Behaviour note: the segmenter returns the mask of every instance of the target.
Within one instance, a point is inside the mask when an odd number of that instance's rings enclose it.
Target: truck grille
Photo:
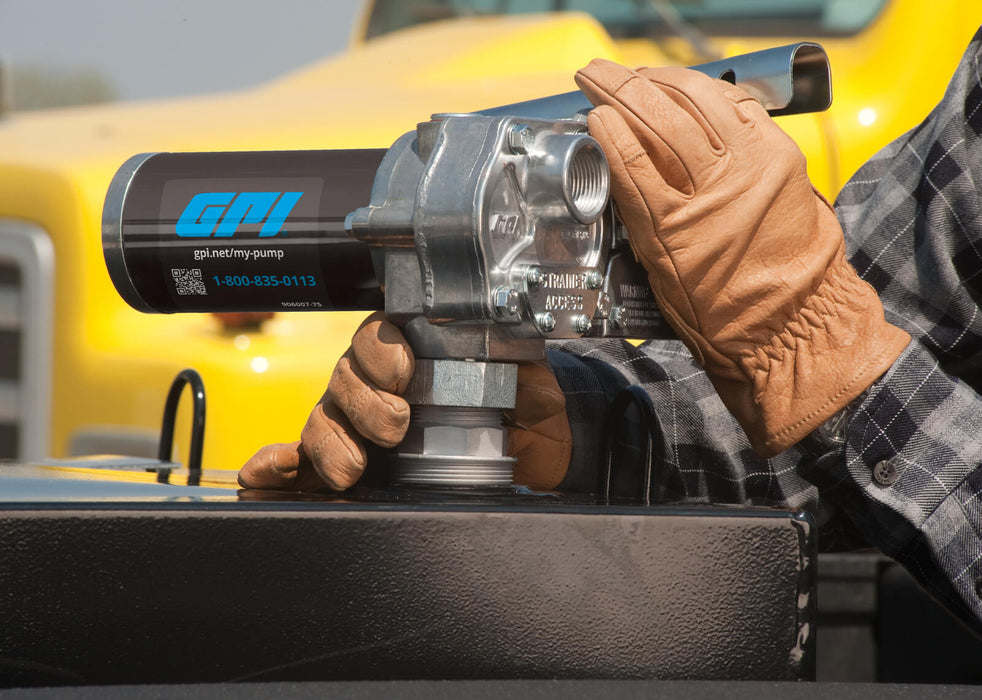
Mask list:
[[[0,459],[39,460],[48,453],[50,411],[54,252],[49,237],[41,228],[26,222],[0,219]]]

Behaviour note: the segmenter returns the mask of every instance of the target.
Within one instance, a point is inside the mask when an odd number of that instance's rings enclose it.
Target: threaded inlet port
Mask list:
[[[592,138],[584,137],[577,140],[571,148],[564,180],[564,194],[568,208],[575,219],[581,223],[588,224],[592,223],[600,217],[607,202],[609,191],[609,168],[603,151]]]

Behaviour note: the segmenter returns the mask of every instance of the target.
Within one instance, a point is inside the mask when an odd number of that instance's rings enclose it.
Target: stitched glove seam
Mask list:
[[[811,422],[818,416],[827,412],[830,407],[837,404],[843,395],[847,395],[855,390],[856,384],[862,382],[871,368],[880,364],[886,357],[888,348],[885,348],[871,359],[867,360],[853,376],[834,396],[830,397],[827,401],[792,425],[787,426],[767,439],[764,444],[767,448],[781,443],[783,438]],[[865,383],[863,389],[867,388]]]

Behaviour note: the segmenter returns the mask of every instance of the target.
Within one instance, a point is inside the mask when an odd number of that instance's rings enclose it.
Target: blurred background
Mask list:
[[[275,4],[261,0],[171,0],[167,2],[135,2],[128,0],[0,0],[0,77],[6,108],[19,111],[80,104],[207,93],[257,84],[344,49],[354,26],[359,0],[279,0]]]
[[[868,156],[921,120],[936,103],[982,15],[978,0],[446,0],[0,0],[0,141],[0,458],[27,460],[113,454],[152,457],[158,453],[161,411],[170,381],[185,367],[196,368],[208,387],[208,424],[203,463],[223,484],[263,444],[295,439],[364,312],[258,314],[246,302],[232,314],[143,314],[127,306],[111,281],[103,254],[103,206],[112,177],[134,153],[384,148],[433,113],[469,111],[573,90],[573,72],[598,56],[629,65],[688,65],[808,39],[821,42],[829,52],[836,100],[828,112],[782,117],[781,125],[803,149],[813,183],[831,199]],[[182,431],[171,456],[186,465],[188,448]],[[346,203],[349,212],[367,203],[360,196]]]

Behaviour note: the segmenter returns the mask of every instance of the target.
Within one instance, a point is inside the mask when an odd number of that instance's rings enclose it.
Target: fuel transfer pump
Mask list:
[[[103,242],[108,271],[119,293],[132,307],[145,312],[314,311],[383,309],[390,320],[402,327],[418,361],[406,398],[413,410],[408,437],[394,451],[392,475],[400,484],[502,486],[511,485],[513,459],[507,456],[501,412],[514,406],[518,361],[543,359],[546,340],[577,338],[652,338],[673,336],[659,312],[642,267],[633,258],[624,229],[609,201],[609,171],[603,151],[587,132],[583,114],[590,106],[579,92],[473,113],[435,115],[384,150],[154,154],[136,155],[123,165],[111,182],[104,209]],[[698,70],[736,82],[759,96],[773,115],[825,109],[831,98],[827,58],[820,46],[799,44],[699,66]]]

